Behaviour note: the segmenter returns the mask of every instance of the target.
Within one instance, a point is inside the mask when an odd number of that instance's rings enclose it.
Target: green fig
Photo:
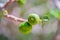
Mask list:
[[[49,20],[48,16],[44,16],[42,19],[42,21],[47,22]]]
[[[40,18],[37,14],[30,14],[28,17],[28,21],[31,25],[35,25],[39,22]]]
[[[18,0],[18,4],[21,5],[25,4],[26,2],[26,0]]]
[[[19,27],[19,31],[23,33],[24,34],[29,34],[30,33],[32,29],[32,24],[31,26],[28,22],[24,22],[20,24]]]

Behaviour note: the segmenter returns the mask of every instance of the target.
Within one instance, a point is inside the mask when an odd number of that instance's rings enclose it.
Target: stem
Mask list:
[[[12,0],[9,0],[9,3],[8,1],[4,7],[6,10],[10,4],[11,4]]]
[[[7,3],[4,7],[6,10],[12,2],[17,2],[17,0],[9,0],[9,2],[7,2]]]
[[[21,22],[26,22],[27,20],[20,18],[18,18],[12,15],[7,15],[9,14],[5,15],[4,16],[4,17],[10,19],[14,21]]]

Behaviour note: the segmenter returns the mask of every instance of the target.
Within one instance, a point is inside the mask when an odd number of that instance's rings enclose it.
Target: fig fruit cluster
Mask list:
[[[19,26],[20,33],[21,32],[25,34],[27,34],[31,32],[32,28],[32,26],[37,24],[37,23],[41,22],[40,19],[41,21],[42,19],[42,26],[44,22],[45,23],[51,19],[53,18],[53,16],[59,19],[60,19],[60,12],[59,11],[55,9],[55,10],[48,11],[50,12],[46,14],[42,17],[41,17],[38,15],[33,13],[28,16],[28,21],[26,22],[21,23]]]
[[[36,14],[30,14],[28,17],[28,21],[26,22],[22,22],[19,26],[19,28],[20,32],[21,32],[25,34],[27,34],[31,32],[32,30],[32,26],[37,24],[39,21],[40,17]]]

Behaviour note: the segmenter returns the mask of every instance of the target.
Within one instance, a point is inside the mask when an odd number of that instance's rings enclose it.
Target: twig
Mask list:
[[[8,1],[4,7],[6,10],[7,8],[10,4],[11,4],[12,0],[9,0],[9,3]]]
[[[20,22],[26,22],[27,20],[20,18],[18,18],[12,15],[7,15],[9,14],[5,15],[4,16],[4,17],[15,21]]]
[[[12,2],[17,2],[17,0],[9,0],[9,3],[8,1],[4,7],[6,10],[9,6],[9,4],[10,6]]]

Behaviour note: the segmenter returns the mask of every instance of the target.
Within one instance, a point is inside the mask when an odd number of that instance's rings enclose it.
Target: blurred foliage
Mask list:
[[[50,20],[54,18],[52,17],[55,17],[59,19],[60,19],[60,14],[59,10],[55,9],[54,10],[50,10],[49,12],[49,10],[45,13],[43,13],[45,14],[41,16],[43,21],[43,25],[44,23],[45,20],[43,19],[47,19]],[[40,35],[41,40],[52,40],[55,33],[51,32],[51,33],[45,36],[43,35],[44,34]],[[46,4],[48,0],[34,0],[33,5],[36,6],[43,4]],[[31,40],[32,34],[26,34],[28,35],[21,34],[20,37],[21,35],[20,39],[21,38],[20,40]],[[26,11],[26,10],[23,6],[21,9],[21,16],[23,17]],[[25,4],[26,0],[18,0],[19,5],[21,5]],[[0,40],[8,40],[8,38],[3,35],[0,35]],[[0,8],[0,21],[3,17],[3,12]],[[17,38],[17,40],[18,40],[18,39]]]
[[[53,40],[55,33],[54,32],[50,32],[50,33],[46,35],[42,34],[38,37],[40,37],[40,40]]]
[[[42,34],[39,36],[40,40],[43,40],[44,39],[44,35]]]
[[[49,20],[53,19],[53,15],[50,14],[50,12],[47,12],[43,17],[44,19],[48,19]]]
[[[24,17],[26,10],[26,8],[25,7],[21,7],[21,11],[20,16],[23,17]]]
[[[42,39],[47,40],[53,40],[54,38],[55,33],[53,32],[51,32]]]
[[[2,34],[0,36],[0,40],[8,40],[8,38]]]
[[[54,16],[50,14],[50,11],[48,10],[42,15],[40,15],[40,19],[42,19],[42,27],[44,27],[44,24],[49,21],[52,21],[54,18]]]
[[[22,34],[19,36],[23,37],[23,40],[32,40],[32,33],[28,33],[30,34]]]
[[[1,8],[0,9],[0,22],[2,20],[3,16],[3,12]]]
[[[57,9],[52,9],[54,10],[50,10],[50,14],[54,16],[55,17],[60,20],[60,11]]]
[[[46,4],[48,0],[34,0],[33,3],[34,6],[37,6],[42,4]]]
[[[18,3],[20,6],[25,4],[26,2],[26,0],[18,0]]]
[[[45,25],[47,21],[48,23],[50,20],[50,22],[55,18],[51,13],[50,15],[50,10],[49,9],[42,15],[40,15],[40,19],[42,19],[42,24],[41,22],[42,25],[42,29]]]
[[[15,40],[32,40],[32,33],[27,34],[23,34],[21,32],[18,36],[17,35]]]
[[[47,10],[43,15],[38,15],[40,16],[40,20],[41,19],[44,21],[48,21],[54,18],[54,17],[51,13],[48,7]]]
[[[46,13],[45,12],[42,18],[50,20],[54,18],[54,16],[50,14],[50,10],[48,9]]]

